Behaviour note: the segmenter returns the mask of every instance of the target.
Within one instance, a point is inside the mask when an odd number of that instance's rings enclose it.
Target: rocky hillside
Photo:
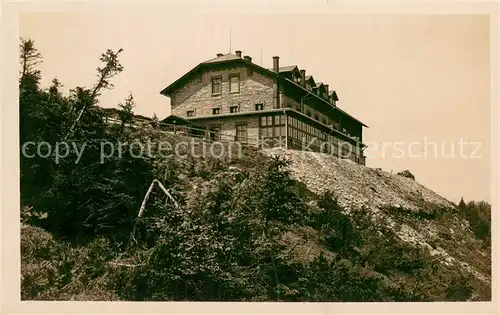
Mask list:
[[[54,199],[49,209],[46,200],[23,210],[22,249],[23,299],[134,300],[333,301],[409,301],[490,300],[490,249],[473,232],[455,205],[410,178],[381,171],[319,153],[278,150],[260,151],[245,147],[240,157],[192,157],[186,147],[182,155],[160,158],[156,155],[145,161],[134,159],[112,161],[105,167],[113,169],[114,182],[97,172],[91,181],[78,182],[78,192],[93,187],[104,190],[107,198],[92,200],[93,193],[87,196],[73,195],[74,204],[60,205],[67,197],[67,192]],[[173,145],[190,139],[149,128],[141,128],[127,135],[132,139],[168,141]],[[150,199],[141,205],[152,178],[164,184],[178,202],[175,208],[158,187],[152,190]],[[195,140],[193,153],[201,153],[202,143]],[[136,218],[138,209],[144,205],[144,218]],[[76,239],[80,245],[73,246],[64,239]],[[144,179],[137,176],[139,170],[148,170]],[[128,238],[137,226],[133,244]],[[74,232],[92,223],[91,229]],[[37,238],[50,240],[39,245]],[[136,175],[130,177],[124,167]],[[83,233],[88,240],[80,242]],[[45,231],[32,226],[44,226]],[[73,229],[60,229],[70,225]]]
[[[113,78],[123,70],[118,58],[123,49],[108,49],[101,55],[95,84],[90,87],[76,86],[67,96],[61,92],[61,83],[55,78],[50,86],[41,86],[42,73],[36,68],[42,58],[31,39],[21,39],[20,48],[23,71],[19,81],[20,143],[48,141],[56,149],[62,138],[85,147],[72,147],[52,155],[20,156],[21,224],[21,296],[24,300],[216,301],[293,301],[312,302],[365,301],[490,301],[491,206],[483,202],[461,202],[456,206],[409,178],[390,174],[320,154],[273,150],[264,152],[247,146],[238,157],[214,154],[200,156],[206,143],[163,131],[156,116],[139,125],[132,109],[137,105],[131,93],[114,109],[102,110],[99,101],[100,94],[112,87]],[[137,155],[137,141],[147,153]],[[103,150],[103,141],[118,150]],[[170,144],[166,146],[149,146],[150,142]],[[228,152],[227,147],[219,146],[219,152]]]
[[[279,154],[288,158],[293,162],[291,169],[294,177],[305,184],[318,194],[331,189],[337,193],[339,202],[343,207],[348,208],[367,206],[374,209],[389,207],[402,208],[413,211],[422,211],[426,204],[438,208],[451,209],[455,207],[452,203],[412,179],[364,166],[346,159],[339,159],[326,154],[311,152],[304,152],[293,150],[281,150],[276,149],[267,151],[270,154]]]
[[[490,254],[474,236],[467,221],[458,215],[456,205],[422,185],[413,179],[364,166],[346,159],[339,159],[323,153],[305,152],[290,150],[274,149],[267,150],[265,154],[284,156],[292,162],[290,168],[292,177],[305,184],[311,190],[319,194],[329,191],[334,192],[339,204],[348,212],[352,209],[362,208],[374,214],[374,218],[383,219],[396,233],[401,241],[426,250],[429,254],[438,258],[443,266],[451,268],[457,268],[462,272],[473,275],[475,284],[487,292],[491,281],[490,276]]]

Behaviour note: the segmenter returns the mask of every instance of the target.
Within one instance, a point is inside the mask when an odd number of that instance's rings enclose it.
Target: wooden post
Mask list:
[[[289,140],[288,135],[288,116],[286,112],[287,111],[283,111],[283,112],[285,116],[285,149],[288,150],[288,138]]]
[[[172,196],[164,186],[161,182],[156,179],[154,179],[151,183],[144,197],[135,222],[131,233],[129,242],[128,247],[130,248],[132,241],[137,242],[135,238],[135,234],[138,221],[143,215],[145,211],[146,204],[148,200],[153,188],[155,183],[159,184],[158,185],[169,199],[172,201],[176,208],[179,208],[179,206],[175,199]]]

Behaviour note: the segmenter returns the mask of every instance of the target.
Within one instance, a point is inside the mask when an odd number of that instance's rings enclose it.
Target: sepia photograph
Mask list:
[[[493,117],[492,66],[491,16],[487,14],[384,14],[271,13],[210,11],[179,13],[166,4],[155,4],[155,10],[135,10],[136,5],[115,10],[22,12],[18,16],[17,51],[18,123],[9,136],[18,137],[18,196],[2,195],[19,201],[19,270],[11,270],[19,279],[20,301],[167,302],[362,302],[436,302],[492,302],[494,297],[492,205],[498,205],[494,181],[497,161],[498,119]]]

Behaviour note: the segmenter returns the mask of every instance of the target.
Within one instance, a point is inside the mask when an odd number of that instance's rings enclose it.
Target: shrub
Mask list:
[[[350,217],[342,212],[342,208],[338,203],[331,192],[327,191],[321,195],[317,203],[322,210],[318,212],[310,214],[309,224],[316,229],[318,229],[323,240],[330,250],[343,252],[344,253],[351,251],[353,247],[360,243],[360,236],[353,223]]]
[[[21,300],[46,300],[69,299],[73,296],[78,296],[79,299],[97,300],[102,299],[112,300],[117,298],[106,282],[108,271],[107,261],[114,255],[107,240],[99,237],[86,247],[72,247],[67,243],[55,241],[49,233],[40,228],[24,225],[21,231]]]
[[[446,296],[447,300],[452,301],[465,301],[471,298],[473,289],[469,282],[469,278],[461,275],[452,279],[450,283],[446,289]]]
[[[398,175],[415,180],[415,176],[408,170],[403,170],[405,171],[398,172],[397,175]]]

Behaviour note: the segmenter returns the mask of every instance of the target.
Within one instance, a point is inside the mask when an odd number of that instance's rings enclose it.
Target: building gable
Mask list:
[[[324,102],[325,106],[330,106],[341,115],[345,115],[349,119],[366,127],[366,125],[344,111],[337,107],[335,103],[338,99],[335,93],[332,96],[322,83],[316,83],[313,77],[303,75],[305,70],[300,70],[296,65],[284,67],[276,67],[277,71],[264,68],[251,62],[250,56],[241,57],[241,51],[236,51],[240,55],[226,54],[217,54],[217,57],[206,61],[199,64],[183,76],[161,91],[161,94],[171,97],[172,110],[184,101],[195,96],[197,90],[207,89],[209,82],[206,78],[205,74],[220,71],[224,72],[228,69],[238,67],[246,69],[246,73],[249,75],[256,73],[260,75],[258,82],[268,82],[265,86],[270,87],[269,82],[274,82],[274,86],[277,86],[277,81],[284,80],[294,84],[292,88],[300,94],[311,92]],[[223,76],[221,84],[227,83]],[[253,104],[258,100],[263,100],[257,97]],[[265,95],[264,99],[268,100],[268,95]],[[208,103],[213,103],[210,97]],[[303,76],[304,83],[300,82]],[[259,87],[252,90],[258,91]],[[265,101],[267,103],[273,101]],[[319,89],[319,94],[316,90]]]
[[[217,108],[217,114],[225,114],[235,111],[254,111],[256,104],[261,104],[266,108],[272,108],[273,96],[273,91],[275,84],[273,80],[267,76],[243,64],[237,63],[233,63],[222,66],[206,68],[197,76],[193,76],[180,86],[171,92],[172,104],[172,113],[179,116],[188,116],[188,112],[195,117],[213,115],[213,110]],[[213,79],[220,83],[221,93],[213,93]],[[232,82],[238,82],[238,91],[230,91],[231,85],[231,78],[236,79]]]
[[[215,69],[219,69],[223,68],[237,66],[235,65],[242,66],[248,68],[252,71],[255,71],[268,76],[272,78],[276,78],[277,74],[269,70],[259,66],[251,62],[251,59],[247,58],[241,58],[237,56],[231,54],[223,55],[218,53],[218,57],[213,59],[208,60],[199,64],[195,67],[168,86],[159,93],[166,96],[171,96],[171,93],[188,82],[192,80],[192,78],[198,74]]]

